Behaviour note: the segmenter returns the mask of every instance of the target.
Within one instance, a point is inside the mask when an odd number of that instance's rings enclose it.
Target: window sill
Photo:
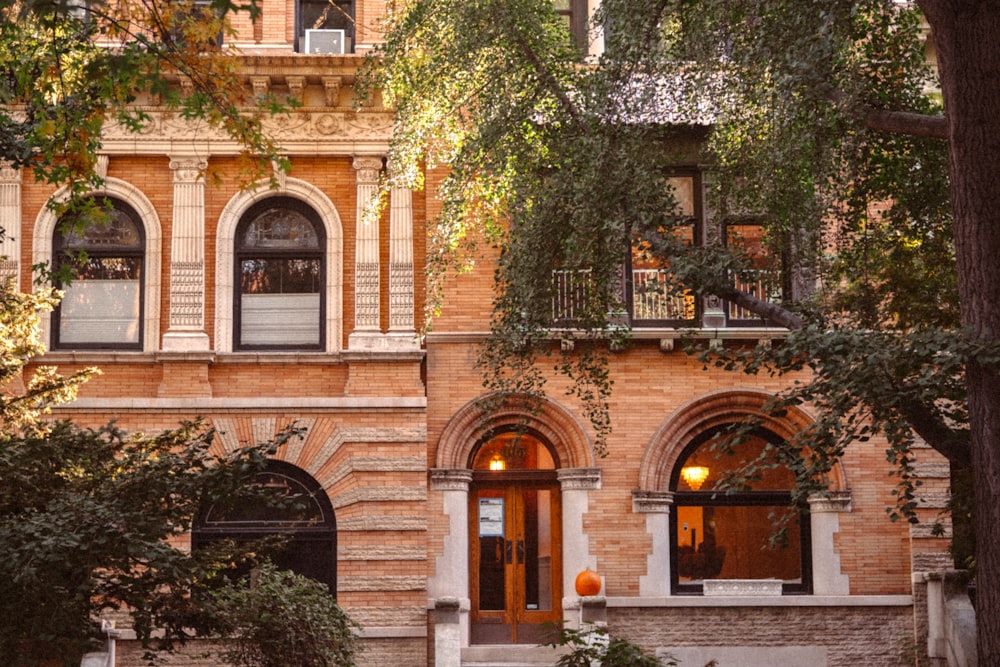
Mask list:
[[[682,595],[663,597],[607,597],[608,608],[618,608],[639,607],[643,608],[666,607],[701,607],[705,608],[722,607],[905,607],[914,605],[913,595],[855,595],[839,596],[794,594],[778,596],[767,595],[757,596],[720,596]]]

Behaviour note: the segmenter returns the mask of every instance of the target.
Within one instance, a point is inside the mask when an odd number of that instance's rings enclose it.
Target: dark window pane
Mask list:
[[[241,263],[241,294],[284,294],[319,293],[320,287],[321,263],[319,259],[304,259],[280,258],[274,259],[257,258],[253,259],[243,259]]]
[[[72,282],[60,286],[65,296],[54,314],[54,347],[103,348],[140,348],[142,340],[142,291],[144,238],[143,229],[135,211],[124,202],[108,199],[98,199],[87,203],[101,211],[97,221],[85,227],[64,232],[57,231],[53,240],[54,257],[66,268],[71,267]],[[71,219],[60,220],[59,229],[75,226]]]
[[[677,569],[678,581],[683,584],[708,579],[779,579],[786,583],[802,583],[802,561],[800,529],[798,521],[792,520],[787,528],[787,543],[772,543],[778,516],[788,511],[787,506],[749,505],[677,506]]]
[[[332,0],[319,1],[305,1],[301,3],[301,18],[302,30],[315,29],[342,29],[349,32],[353,25],[353,2],[336,2]]]
[[[315,479],[297,467],[278,461],[270,461],[266,471],[258,475],[255,484],[258,488],[274,494],[282,501],[294,500],[294,505],[283,502],[282,506],[274,507],[265,502],[248,502],[246,498],[235,498],[229,502],[218,502],[204,511],[192,528],[192,548],[196,550],[220,540],[232,540],[242,543],[253,542],[269,536],[281,536],[284,541],[275,551],[268,550],[267,554],[280,569],[288,569],[326,584],[332,593],[336,595],[337,549],[336,522],[328,496]],[[249,573],[236,567],[229,575],[243,576]]]
[[[139,280],[143,260],[139,257],[96,257],[90,256],[83,265],[78,268],[76,276],[77,280]]]

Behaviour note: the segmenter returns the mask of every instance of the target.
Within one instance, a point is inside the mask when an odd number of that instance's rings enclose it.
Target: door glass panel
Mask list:
[[[479,551],[478,576],[479,594],[479,611],[502,611],[506,609],[505,597],[506,585],[505,522],[504,517],[505,499],[500,492],[490,491],[481,491],[478,500]]]
[[[524,495],[524,531],[523,548],[519,546],[519,551],[523,551],[523,555],[525,586],[524,609],[530,611],[550,611],[552,607],[551,573],[552,559],[551,490],[525,490]]]

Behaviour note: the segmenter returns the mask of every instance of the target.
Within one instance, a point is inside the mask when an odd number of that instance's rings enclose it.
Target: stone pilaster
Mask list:
[[[469,630],[468,610],[470,606],[469,555],[469,490],[473,472],[468,469],[431,469],[430,474],[430,490],[442,494],[442,513],[447,517],[449,529],[441,553],[435,558],[434,575],[428,583],[428,596],[435,600],[455,600],[454,617],[449,622],[455,624],[436,637],[447,638],[448,645],[455,648],[468,644]]]
[[[647,558],[646,575],[640,576],[639,586],[641,596],[670,596],[671,577],[670,566],[670,510],[673,503],[673,493],[662,491],[633,491],[633,512],[646,514],[646,529],[652,540],[652,549]]]
[[[842,573],[839,555],[835,549],[835,535],[839,530],[839,515],[851,510],[851,493],[845,492],[831,492],[825,496],[809,497],[810,513],[813,587],[814,595],[850,595],[850,578]]]
[[[377,157],[359,157],[353,160],[357,175],[356,244],[355,271],[355,323],[354,330],[349,337],[350,348],[366,348],[379,347],[381,338],[380,323],[380,279],[379,222],[372,208],[378,194],[378,181],[383,159]]]
[[[409,336],[415,342],[414,291],[413,214],[412,193],[408,188],[393,187],[391,191],[390,211],[389,330],[391,334]]]
[[[590,553],[589,537],[584,529],[583,518],[589,510],[589,491],[599,489],[601,484],[601,471],[597,468],[558,469],[557,476],[561,486],[563,554],[563,602],[564,614],[578,607],[578,598],[575,592],[575,578],[584,569],[598,570],[595,556]]]
[[[208,351],[209,342],[205,327],[205,190],[203,174],[207,164],[204,159],[194,156],[173,156],[169,163],[174,175],[173,215],[171,241],[169,330],[163,336],[162,348],[166,351]]]
[[[0,280],[17,279],[19,274],[20,264],[21,206],[21,186],[22,180],[21,171],[4,162],[0,162],[0,226],[3,230],[3,238],[0,242]]]

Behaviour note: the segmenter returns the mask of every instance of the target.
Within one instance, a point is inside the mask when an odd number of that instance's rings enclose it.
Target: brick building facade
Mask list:
[[[313,46],[330,37],[336,53],[306,53],[306,0],[262,0],[262,19],[236,23],[246,85],[301,101],[290,116],[266,122],[292,165],[275,190],[262,183],[244,190],[234,176],[237,147],[224,137],[185,123],[147,100],[152,124],[138,135],[109,127],[99,162],[106,196],[122,208],[126,229],[108,258],[133,257],[127,275],[97,274],[72,286],[67,295],[101,303],[98,316],[67,301],[45,321],[50,351],[36,362],[70,370],[97,364],[102,370],[59,415],[93,426],[114,418],[124,428],[150,431],[201,415],[220,432],[219,448],[266,439],[291,422],[306,427],[306,436],[282,449],[277,457],[327,493],[332,511],[334,582],[339,603],[364,627],[364,665],[456,665],[529,661],[544,622],[578,622],[591,604],[612,629],[651,650],[676,655],[690,665],[741,656],[743,663],[824,666],[912,664],[926,633],[922,573],[947,567],[947,542],[929,531],[947,499],[948,465],[927,448],[915,466],[924,482],[920,525],[889,522],[884,509],[894,503],[882,446],[870,442],[850,448],[838,468],[830,498],[814,498],[786,554],[761,553],[745,527],[761,522],[755,498],[740,506],[712,503],[680,477],[714,429],[760,411],[778,381],[710,369],[680,351],[676,326],[656,320],[637,327],[633,346],[610,355],[615,387],[608,457],[597,458],[581,407],[562,395],[557,377],[541,413],[499,410],[484,421],[477,408],[482,384],[473,362],[488,328],[492,270],[485,266],[447,281],[442,312],[427,335],[420,334],[425,305],[425,232],[437,208],[432,191],[395,191],[377,225],[360,217],[384,164],[393,119],[385,108],[356,106],[352,86],[363,55],[379,37],[374,24],[384,4],[376,0],[338,3],[354,22],[308,34]],[[4,270],[30,290],[33,264],[53,259],[66,244],[92,242],[62,238],[46,201],[62,195],[16,171],[0,171]],[[781,337],[782,331],[732,317],[721,303],[694,303],[699,336],[725,347]],[[767,423],[762,439],[787,437],[811,419],[806,408]],[[703,210],[699,164],[690,163],[689,199],[703,235],[714,222]],[[601,595],[582,606],[573,579],[587,567],[603,576]],[[273,270],[300,280],[293,287],[259,289],[250,283]],[[138,650],[123,640],[118,664],[138,664]],[[205,169],[224,176],[220,183],[205,183]],[[191,654],[170,664],[205,664]],[[117,298],[123,310],[107,316]],[[510,435],[526,424],[525,438]]]

